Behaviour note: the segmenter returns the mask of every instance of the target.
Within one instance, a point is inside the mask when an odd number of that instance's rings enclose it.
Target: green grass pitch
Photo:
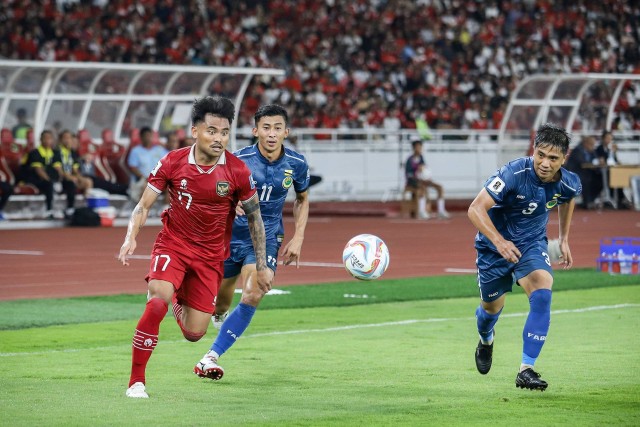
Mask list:
[[[143,308],[144,295],[56,300],[0,302],[0,426],[63,425],[276,425],[358,426],[377,425],[640,425],[640,277],[605,275],[587,271],[557,273],[550,335],[536,366],[550,386],[544,393],[518,389],[513,385],[521,354],[521,335],[528,304],[519,288],[509,297],[497,329],[493,369],[484,377],[476,372],[473,357],[477,337],[473,315],[477,302],[473,276],[456,276],[287,288],[292,294],[268,297],[247,332],[220,361],[226,376],[219,382],[198,379],[191,370],[213,340],[213,327],[200,343],[186,343],[171,316],[163,321],[159,342],[147,369],[148,400],[127,399],[124,395],[129,375],[132,331]]]

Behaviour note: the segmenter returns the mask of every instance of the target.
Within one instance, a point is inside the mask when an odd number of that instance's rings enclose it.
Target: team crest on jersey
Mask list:
[[[499,178],[500,177],[495,177],[487,187],[489,190],[495,194],[499,193],[504,189],[505,185],[504,181]]]
[[[229,193],[229,182],[225,181],[218,181],[216,185],[216,190],[217,194],[221,197],[226,197]]]
[[[182,190],[186,190],[187,188],[187,181],[186,179],[182,179],[180,183],[180,187]]]
[[[546,203],[546,207],[547,209],[551,209],[557,205],[558,201],[558,197],[561,195],[556,193],[551,200]]]
[[[293,178],[290,176],[285,176],[285,177],[282,182],[282,185],[284,189],[286,189],[290,188],[293,182]]]

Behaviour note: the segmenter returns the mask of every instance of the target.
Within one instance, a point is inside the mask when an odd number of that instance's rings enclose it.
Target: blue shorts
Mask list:
[[[248,244],[231,244],[230,255],[224,262],[224,279],[238,276],[241,272],[242,267],[247,264],[256,264],[256,259],[252,243]],[[280,246],[280,244],[273,244],[267,243],[266,248],[267,266],[275,272],[277,267],[277,258]]]
[[[480,289],[480,296],[482,301],[489,302],[497,299],[506,292],[511,292],[514,283],[526,276],[535,270],[544,270],[553,275],[551,264],[548,253],[548,249],[547,240],[545,239],[533,243],[523,249],[520,248],[522,255],[518,263],[512,263],[507,261],[498,253],[490,249],[477,249],[478,285]]]

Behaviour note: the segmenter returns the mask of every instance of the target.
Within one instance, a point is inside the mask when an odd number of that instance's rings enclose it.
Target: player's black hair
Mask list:
[[[288,123],[289,119],[286,109],[279,105],[275,104],[269,104],[259,107],[254,116],[254,121],[256,126],[262,117],[283,116],[285,123],[285,127]]]
[[[534,141],[534,147],[536,148],[540,146],[545,145],[558,148],[562,152],[563,156],[567,154],[571,142],[571,138],[568,132],[563,128],[552,123],[547,123],[540,126],[537,131]]]
[[[602,131],[601,138],[604,139],[604,137],[608,135],[612,135],[612,132],[610,130],[606,130],[606,129]]]
[[[195,126],[205,120],[205,115],[210,114],[219,117],[228,119],[229,123],[231,124],[235,116],[235,108],[231,100],[227,98],[218,96],[207,96],[195,100],[192,106],[191,117],[192,125]]]
[[[415,148],[418,144],[422,145],[423,143],[423,141],[418,139],[411,141],[412,148]]]

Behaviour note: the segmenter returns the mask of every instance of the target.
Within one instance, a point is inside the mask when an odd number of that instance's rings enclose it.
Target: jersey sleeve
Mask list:
[[[297,169],[296,167],[296,172],[294,178],[294,182],[293,186],[296,193],[302,193],[308,190],[310,179],[310,172],[308,164],[305,159]]]
[[[237,171],[235,175],[236,179],[237,190],[237,194],[240,201],[243,202],[248,200],[256,194],[255,182],[251,173],[249,169],[244,162],[240,161],[238,163]]]
[[[565,203],[576,197],[582,193],[582,185],[580,179],[577,174],[563,170],[562,186],[561,195],[558,199],[558,203],[561,204]]]
[[[171,158],[169,154],[167,154],[160,160],[158,162],[154,168],[150,173],[147,181],[150,188],[159,194],[165,190],[170,179],[171,173],[170,173],[172,166]]]
[[[486,181],[484,187],[489,195],[493,198],[496,203],[499,204],[503,202],[509,192],[514,186],[514,181],[515,177],[511,168],[508,164],[502,167]]]
[[[61,167],[62,167],[62,154],[60,150],[59,149],[55,149],[57,150],[54,150],[54,154],[52,160],[52,165],[54,168]]]
[[[27,160],[27,166],[34,168],[43,167],[44,167],[45,163],[45,160],[37,149],[35,149],[30,152],[29,152]]]

